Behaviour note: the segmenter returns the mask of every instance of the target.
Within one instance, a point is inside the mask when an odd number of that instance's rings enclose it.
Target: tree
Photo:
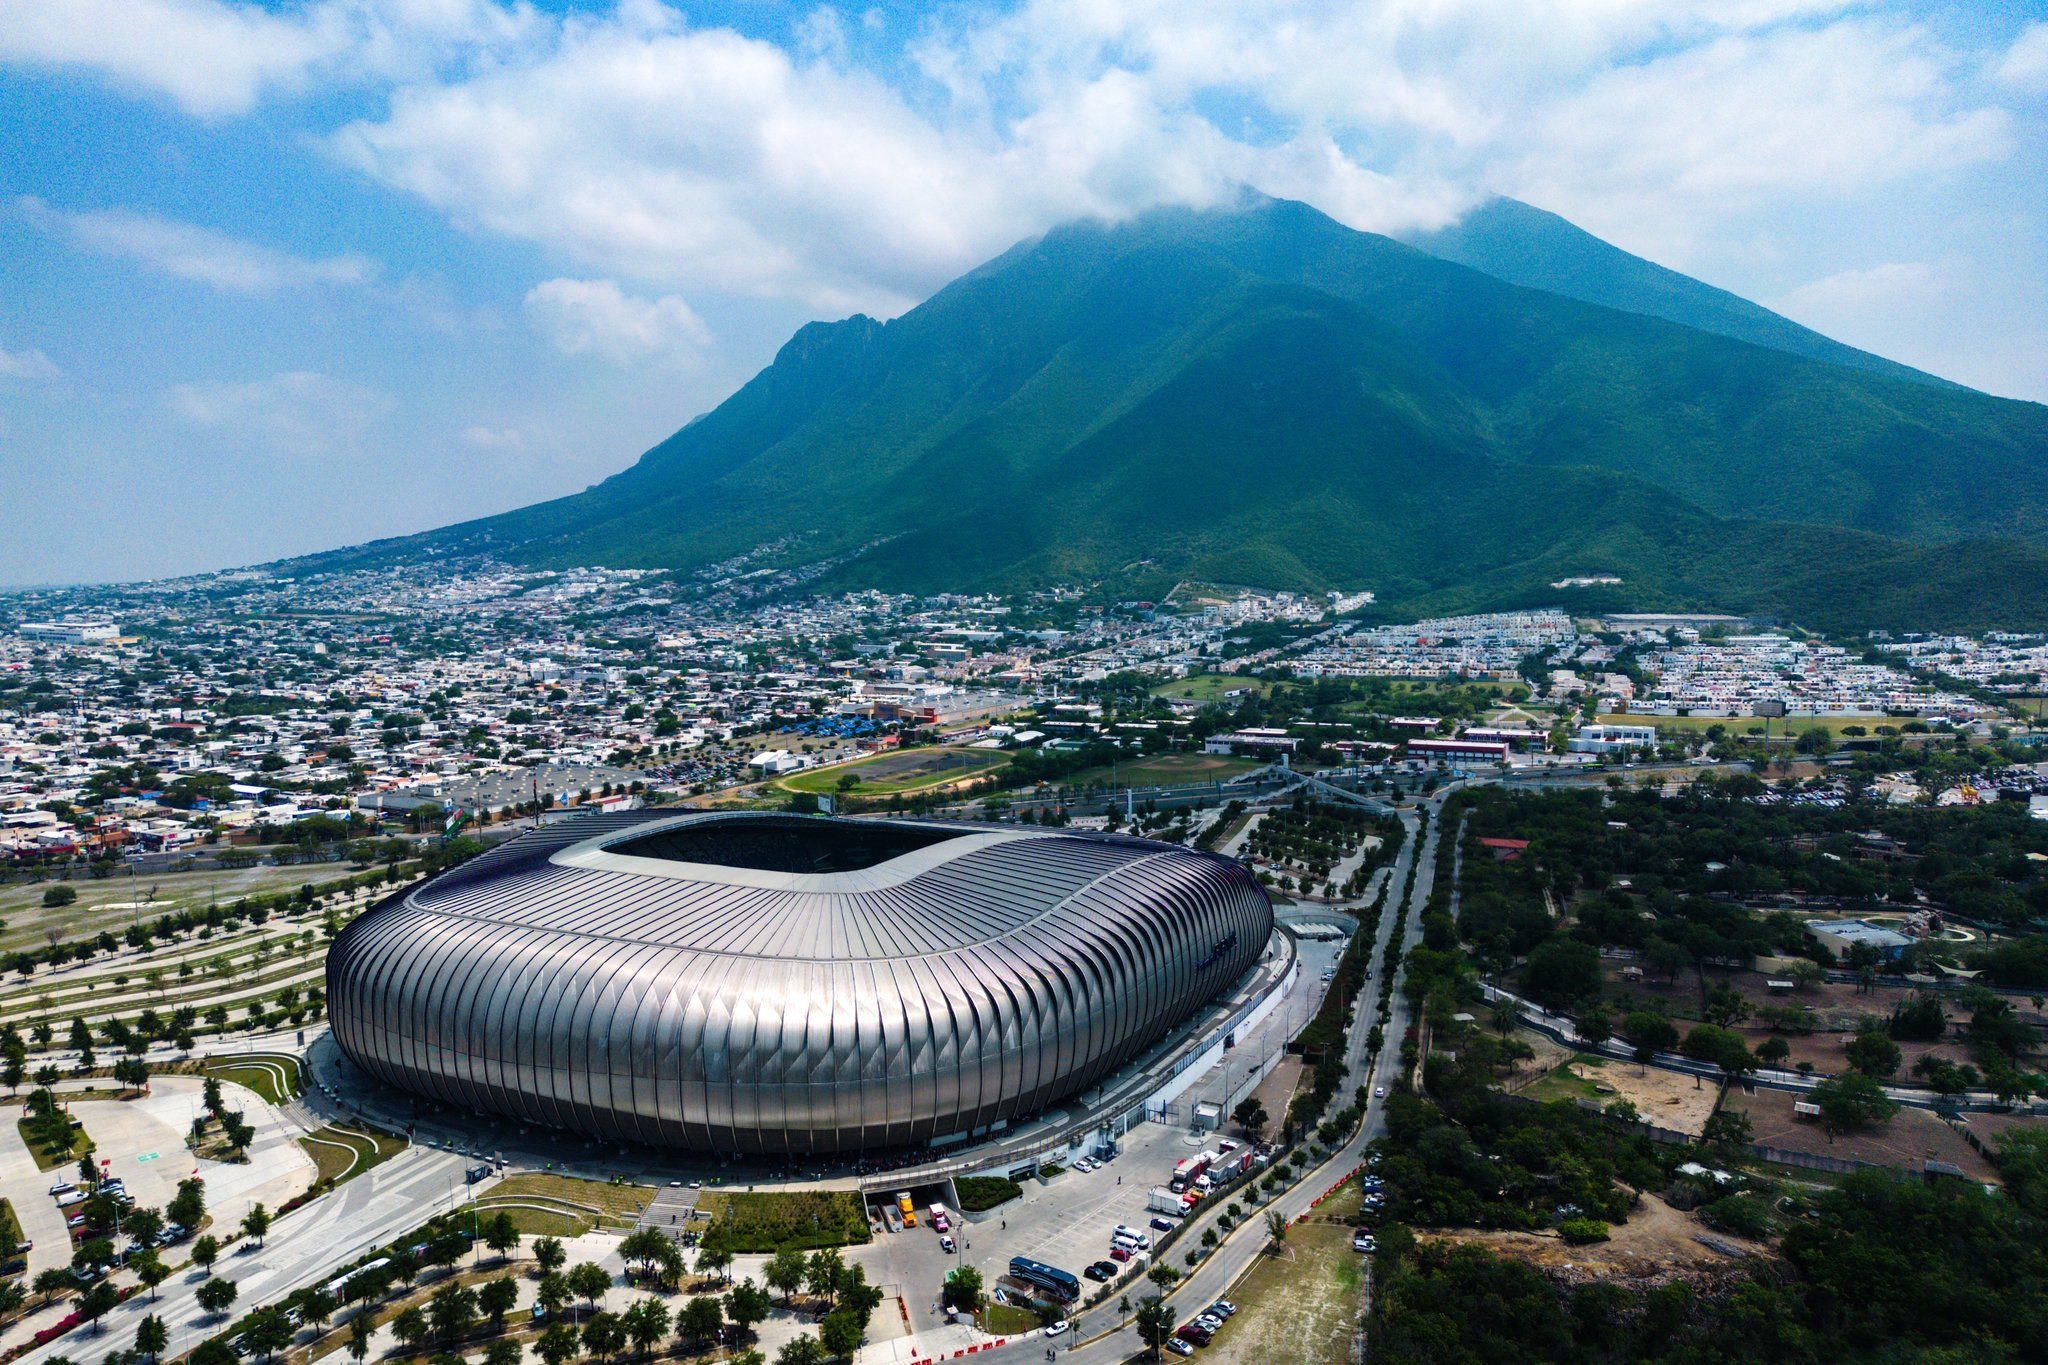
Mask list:
[[[158,1358],[169,1342],[169,1332],[162,1319],[154,1314],[145,1316],[137,1326],[136,1337],[136,1349],[152,1361]]]
[[[561,1241],[553,1237],[543,1237],[535,1242],[533,1249],[535,1260],[540,1272],[544,1275],[559,1271],[566,1262],[566,1251]]]
[[[776,1365],[823,1365],[829,1358],[825,1349],[816,1337],[806,1335],[795,1338],[784,1344],[775,1358]]]
[[[1894,1075],[1903,1059],[1901,1050],[1888,1034],[1879,1028],[1873,1027],[1860,1032],[1844,1048],[1845,1055],[1851,1066],[1864,1075],[1880,1079]]]
[[[599,1311],[593,1314],[583,1325],[581,1335],[583,1347],[588,1354],[602,1361],[617,1353],[623,1344],[624,1332],[617,1317],[611,1313]]]
[[[483,1240],[490,1249],[502,1258],[508,1258],[516,1250],[521,1237],[509,1212],[500,1211],[485,1223],[483,1230]]]
[[[596,1263],[584,1262],[571,1267],[565,1275],[565,1282],[572,1293],[581,1298],[594,1310],[597,1303],[611,1287],[612,1277]]]
[[[375,1315],[371,1308],[366,1307],[350,1318],[347,1350],[351,1357],[359,1363],[366,1358],[376,1328]]]
[[[518,1297],[517,1283],[509,1275],[489,1280],[477,1289],[478,1308],[487,1318],[493,1331],[502,1329],[507,1316],[516,1305]]]
[[[580,1355],[582,1347],[578,1334],[574,1328],[565,1323],[556,1322],[542,1331],[534,1345],[534,1353],[547,1365],[568,1365]]]
[[[1708,1024],[1702,1024],[1693,1028],[1686,1037],[1682,1050],[1687,1057],[1715,1065],[1732,1077],[1738,1077],[1755,1069],[1755,1060],[1742,1036],[1730,1029]]]
[[[1789,1045],[1785,1039],[1777,1035],[1771,1035],[1758,1045],[1755,1054],[1758,1061],[1769,1067],[1778,1068],[1789,1055]]]
[[[195,1296],[201,1308],[211,1315],[217,1316],[224,1313],[233,1305],[239,1291],[234,1281],[221,1277],[214,1277],[201,1284]]]
[[[536,1300],[549,1318],[557,1318],[573,1294],[564,1275],[550,1272],[541,1276],[536,1291]]]
[[[1261,1101],[1255,1096],[1248,1096],[1237,1105],[1232,1114],[1232,1119],[1247,1138],[1257,1142],[1270,1122],[1269,1117]]]
[[[725,1314],[718,1299],[710,1296],[698,1296],[690,1299],[676,1315],[676,1331],[679,1338],[693,1344],[701,1344],[716,1338],[724,1326]]]
[[[1138,1306],[1135,1322],[1141,1339],[1156,1360],[1165,1342],[1173,1333],[1177,1311],[1170,1305],[1165,1304],[1159,1296],[1149,1296]]]
[[[78,1300],[76,1310],[82,1319],[93,1324],[95,1335],[100,1329],[100,1320],[119,1303],[118,1293],[108,1281],[102,1279],[85,1290]]]
[[[149,1290],[152,1303],[157,1299],[157,1288],[171,1273],[154,1249],[146,1249],[130,1257],[129,1267]]]
[[[775,1252],[764,1269],[764,1277],[768,1285],[782,1295],[786,1303],[790,1301],[796,1290],[802,1285],[805,1274],[805,1258],[802,1252],[791,1248],[785,1248]]]
[[[806,1262],[805,1276],[806,1286],[814,1296],[833,1299],[845,1268],[843,1258],[837,1250],[829,1248],[814,1252]]]
[[[1831,1138],[1838,1133],[1851,1132],[1889,1121],[1899,1107],[1885,1093],[1877,1081],[1866,1075],[1852,1072],[1828,1078],[1816,1084],[1811,1093],[1814,1103],[1819,1107],[1822,1123]]]
[[[444,1344],[451,1344],[474,1328],[478,1314],[478,1305],[476,1293],[467,1287],[452,1283],[444,1285],[432,1295],[427,1307],[435,1338]]]
[[[392,1320],[391,1326],[394,1335],[406,1352],[415,1352],[431,1335],[431,1324],[426,1314],[417,1305],[405,1309]]]
[[[1654,1053],[1669,1050],[1678,1042],[1678,1032],[1670,1020],[1661,1015],[1646,1011],[1629,1013],[1623,1020],[1620,1031],[1622,1037],[1636,1048],[1638,1062],[1646,1063]]]
[[[730,1249],[721,1244],[708,1244],[700,1246],[698,1257],[699,1268],[705,1273],[721,1280],[726,1278],[725,1272],[733,1265],[734,1255]]]
[[[241,1221],[241,1229],[244,1234],[255,1239],[256,1243],[260,1248],[271,1223],[271,1216],[263,1204],[259,1202],[246,1213]]]
[[[865,1316],[850,1309],[838,1309],[826,1315],[820,1325],[819,1334],[821,1344],[830,1357],[849,1360],[859,1348],[865,1335]]]
[[[967,1312],[974,1312],[980,1305],[984,1290],[984,1281],[980,1271],[972,1266],[962,1265],[951,1271],[946,1277],[942,1286],[942,1301],[948,1306]]]
[[[267,1358],[290,1346],[296,1333],[294,1325],[281,1309],[269,1308],[252,1313],[245,1323],[242,1334],[245,1341],[251,1348],[260,1351]]]
[[[766,1318],[771,1308],[770,1296],[766,1289],[747,1279],[734,1286],[728,1296],[725,1311],[727,1317],[743,1332],[750,1333],[755,1325]]]
[[[668,1310],[661,1302],[651,1299],[642,1299],[627,1308],[620,1318],[620,1323],[625,1335],[639,1355],[646,1356],[667,1334],[670,1320]]]
[[[502,1337],[491,1342],[485,1352],[483,1365],[519,1365],[524,1352],[521,1343],[514,1339]]]
[[[1265,1215],[1265,1224],[1270,1250],[1277,1253],[1286,1241],[1288,1229],[1288,1219],[1276,1210],[1268,1210]]]
[[[1543,942],[1530,954],[1524,975],[1524,987],[1531,998],[1549,1009],[1564,1009],[1598,996],[1601,989],[1600,959],[1596,945],[1569,936],[1557,935]]]

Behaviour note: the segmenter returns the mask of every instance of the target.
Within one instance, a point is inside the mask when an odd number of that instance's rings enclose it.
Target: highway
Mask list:
[[[1228,1291],[1264,1252],[1267,1242],[1263,1210],[1242,1223],[1197,1268],[1177,1282],[1166,1298],[1184,1322]],[[1390,1086],[1399,1066],[1399,1042],[1409,1022],[1409,1004],[1397,987],[1378,1065],[1368,1071],[1365,1039],[1375,1019],[1378,975],[1361,993],[1357,1017],[1349,1039],[1347,1080],[1338,1096],[1350,1094],[1358,1085]],[[1364,1160],[1367,1146],[1385,1133],[1384,1103],[1369,1099],[1366,1116],[1358,1132],[1269,1206],[1293,1221],[1307,1212],[1313,1201]],[[1125,1360],[1145,1349],[1133,1325],[1119,1322],[1114,1295],[1102,1305],[1077,1314],[1059,1357],[1083,1365],[1104,1365]],[[1403,953],[1421,940],[1421,908],[1431,892],[1442,801],[1449,791],[1440,791],[1424,803],[1432,817],[1426,839],[1416,839],[1414,815],[1402,815],[1410,834],[1392,871],[1391,885],[1399,892],[1413,859],[1420,858]],[[976,1358],[1009,1361],[1042,1360],[1049,1343],[1035,1333],[980,1352]],[[1399,911],[1391,899],[1375,932],[1374,966],[1376,971]],[[1135,1304],[1151,1287],[1143,1283],[1128,1292]]]
[[[99,1333],[83,1327],[20,1356],[21,1365],[36,1365],[61,1355],[75,1360],[132,1346],[136,1326],[147,1313],[160,1315],[171,1334],[163,1359],[183,1354],[248,1310],[276,1302],[300,1288],[330,1279],[339,1266],[406,1232],[464,1197],[462,1157],[449,1153],[412,1148],[276,1221],[260,1248],[245,1239],[215,1265],[215,1273],[236,1282],[239,1293],[229,1318],[212,1318],[202,1312],[194,1296],[207,1277],[191,1269],[163,1283],[153,1304],[147,1292],[139,1293],[103,1318]]]

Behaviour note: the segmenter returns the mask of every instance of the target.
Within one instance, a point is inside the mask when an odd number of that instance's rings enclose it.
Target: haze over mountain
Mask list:
[[[1754,305],[1626,255],[1537,210],[1496,204],[1465,232],[1427,240],[1485,271],[1337,223],[1303,204],[1252,197],[1228,209],[1161,209],[1120,224],[1074,223],[1020,244],[887,324],[863,316],[803,327],[742,390],[585,493],[355,553],[486,551],[515,562],[690,568],[779,541],[792,562],[844,556],[826,581],[919,590],[1008,588],[1121,576],[1135,593],[1186,576],[1275,587],[1373,589],[1385,604],[1418,610],[1554,602],[1780,610],[1812,625],[2015,626],[2048,618],[2048,505],[2034,493],[2048,448],[2048,409],[1965,390],[1830,341]],[[1555,579],[1619,575],[1619,589],[1554,591]]]

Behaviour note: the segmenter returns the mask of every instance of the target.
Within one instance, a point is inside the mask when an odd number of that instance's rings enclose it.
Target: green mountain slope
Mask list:
[[[1181,575],[1280,586],[1373,588],[1386,601],[1451,604],[1556,598],[1549,581],[1582,574],[1620,573],[1628,600],[1644,606],[1754,606],[1808,616],[1860,611],[1891,624],[2019,623],[1932,544],[1965,537],[1996,538],[2015,609],[2036,612],[2048,575],[2048,508],[2023,494],[2048,452],[2044,409],[1830,365],[1504,282],[1281,201],[1254,201],[1229,211],[1160,211],[1121,225],[1074,224],[1018,246],[886,325],[861,317],[803,328],[752,382],[617,476],[579,495],[367,551],[378,556],[481,550],[526,563],[692,567],[772,544],[791,562],[849,555],[833,581],[927,590],[1008,587],[1119,576],[1137,584]]]
[[[1789,353],[1898,378],[1946,386],[1951,382],[1828,338],[1748,300],[1619,249],[1561,217],[1505,196],[1476,207],[1456,223],[1432,232],[1406,234],[1400,239],[1420,250],[1513,283],[1628,312],[1654,317]]]

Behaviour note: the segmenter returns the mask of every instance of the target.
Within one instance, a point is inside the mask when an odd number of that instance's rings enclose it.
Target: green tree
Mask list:
[[[144,1316],[136,1328],[136,1350],[153,1362],[157,1360],[169,1342],[169,1332],[162,1319],[154,1314]]]
[[[583,1325],[581,1335],[582,1343],[586,1352],[601,1362],[620,1351],[624,1341],[624,1332],[616,1315],[601,1311],[593,1314]]]
[[[776,1365],[823,1365],[829,1358],[825,1348],[815,1336],[803,1335],[795,1338],[784,1344],[775,1358]]]
[[[405,1352],[413,1353],[431,1336],[432,1328],[427,1314],[416,1306],[403,1309],[392,1321],[391,1326],[394,1335]]]
[[[547,1365],[568,1365],[580,1355],[582,1347],[580,1337],[574,1328],[565,1323],[557,1322],[551,1324],[541,1332],[534,1345],[534,1353]]]
[[[768,1291],[747,1278],[733,1287],[727,1298],[725,1314],[743,1333],[751,1333],[753,1327],[767,1317],[772,1305]]]
[[[545,1275],[559,1271],[566,1262],[566,1251],[562,1242],[555,1237],[542,1237],[535,1242],[533,1249],[535,1261],[541,1273]]]
[[[494,1331],[502,1329],[507,1316],[516,1305],[518,1297],[517,1283],[508,1276],[491,1279],[477,1288],[477,1305]]]
[[[1886,1032],[1874,1027],[1860,1032],[1844,1047],[1845,1055],[1852,1066],[1864,1075],[1881,1079],[1894,1075],[1903,1059],[1901,1049]]]
[[[777,1251],[770,1259],[764,1269],[764,1279],[769,1286],[782,1295],[787,1304],[804,1280],[806,1267],[804,1254],[796,1249],[784,1248]]]
[[[1176,1308],[1167,1304],[1158,1296],[1149,1296],[1142,1301],[1136,1312],[1135,1321],[1139,1335],[1153,1357],[1157,1358],[1166,1340],[1173,1334],[1176,1317]]]
[[[263,1204],[259,1202],[249,1209],[241,1221],[241,1232],[254,1239],[259,1248],[262,1244],[271,1224],[271,1216]]]
[[[232,1306],[239,1292],[235,1282],[224,1277],[212,1277],[201,1284],[195,1295],[197,1301],[203,1310],[214,1317],[223,1314]]]
[[[1890,1121],[1899,1106],[1888,1097],[1875,1079],[1852,1071],[1817,1082],[1811,1093],[1812,1100],[1818,1107],[1823,1125],[1830,1137],[1842,1133],[1856,1131]]]
[[[639,1355],[646,1356],[664,1339],[668,1332],[670,1320],[668,1310],[661,1302],[651,1299],[641,1299],[625,1310],[620,1319],[624,1334]]]
[[[596,1263],[584,1262],[571,1267],[565,1275],[565,1280],[572,1293],[583,1299],[593,1311],[597,1303],[611,1287],[612,1277]]]

